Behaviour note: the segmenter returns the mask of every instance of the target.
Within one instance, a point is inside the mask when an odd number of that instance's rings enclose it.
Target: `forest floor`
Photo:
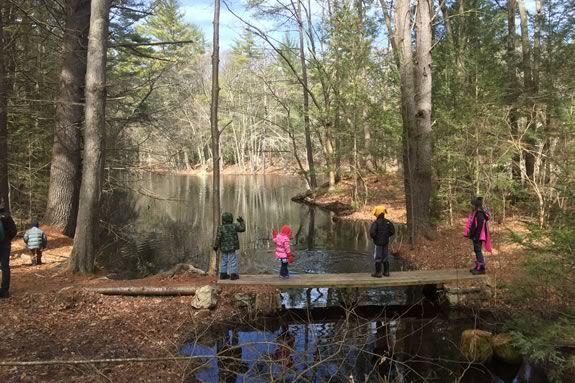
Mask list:
[[[180,347],[197,331],[205,331],[211,324],[242,315],[232,304],[232,295],[247,288],[226,289],[220,294],[218,306],[212,310],[198,310],[191,307],[192,296],[160,297],[107,296],[88,291],[84,287],[208,285],[214,282],[214,277],[183,273],[172,276],[159,275],[137,280],[109,280],[102,272],[92,276],[73,275],[64,268],[72,248],[72,240],[47,227],[43,227],[50,239],[49,246],[43,257],[43,265],[33,267],[21,239],[14,240],[11,264],[11,298],[0,299],[0,382],[182,382],[192,367],[191,361],[172,360],[150,363],[130,363],[34,366],[1,366],[4,361],[72,360],[148,357],[170,358],[177,354]]]
[[[72,240],[59,234],[49,227],[43,227],[51,241],[43,256],[44,265],[32,267],[21,239],[16,240],[13,245],[11,298],[0,300],[0,382],[176,382],[194,381],[191,371],[198,367],[198,362],[171,360],[151,363],[135,362],[108,364],[63,364],[44,366],[1,366],[2,361],[71,360],[146,357],[172,358],[193,333],[204,331],[216,322],[242,317],[242,312],[234,307],[232,300],[234,293],[247,289],[224,289],[220,295],[218,306],[212,310],[196,310],[191,305],[192,297],[146,297],[106,296],[88,291],[83,287],[120,286],[167,286],[188,285],[201,286],[215,282],[212,277],[182,272],[171,277],[164,274],[137,280],[120,281],[107,279],[102,272],[93,276],[80,276],[69,273],[65,267],[72,248]],[[417,269],[436,269],[469,267],[473,258],[472,246],[462,235],[463,217],[452,227],[440,227],[435,241],[424,240],[414,248],[402,243],[392,246],[393,253],[402,257]],[[503,225],[495,223],[491,225],[494,241],[494,253],[486,256],[490,278],[498,281],[505,281],[518,271],[522,252],[511,240],[510,230],[522,231],[522,225],[515,222]],[[394,190],[384,182],[375,180],[369,184],[370,192],[367,206],[342,219],[372,219],[371,210],[375,204],[384,203],[392,220],[401,222],[403,201],[400,189]],[[350,191],[341,186],[337,193],[321,196],[325,201],[330,199],[346,202]]]

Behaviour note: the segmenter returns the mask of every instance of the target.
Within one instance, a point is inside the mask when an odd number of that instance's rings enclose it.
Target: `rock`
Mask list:
[[[446,297],[450,305],[457,305],[460,303],[461,297],[460,299],[460,294],[453,293],[451,292],[447,292],[446,295]]]
[[[255,306],[256,298],[255,294],[251,293],[238,293],[234,295],[233,302],[236,307],[241,308],[251,308]]]
[[[522,356],[519,352],[513,345],[511,336],[507,334],[499,334],[492,337],[491,342],[492,347],[494,355],[501,360],[506,363],[513,364],[520,364],[522,361]]]
[[[471,330],[466,330],[462,333],[460,345],[462,353],[466,357],[468,361],[475,363],[482,363],[488,360],[492,357],[493,353],[491,342],[492,333],[491,332],[473,329]]]
[[[215,307],[217,303],[217,292],[215,288],[209,284],[198,289],[192,299],[191,305],[196,309],[210,309]]]
[[[279,294],[275,293],[257,293],[255,299],[255,310],[259,313],[266,315],[271,315],[277,313],[281,308],[281,300]]]

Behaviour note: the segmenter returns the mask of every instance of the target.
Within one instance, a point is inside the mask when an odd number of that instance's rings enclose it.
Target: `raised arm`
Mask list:
[[[238,221],[235,225],[236,231],[239,232],[245,232],[246,228],[244,219],[241,216],[237,218],[237,222]]]

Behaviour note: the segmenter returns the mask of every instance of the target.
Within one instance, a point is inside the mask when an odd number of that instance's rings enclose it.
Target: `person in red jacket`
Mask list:
[[[17,233],[17,228],[13,219],[3,206],[0,206],[0,223],[2,227],[0,231],[2,238],[0,238],[0,263],[2,270],[2,279],[0,291],[0,298],[9,298],[10,276],[10,264],[9,266],[11,247],[11,242]]]
[[[284,279],[288,279],[289,275],[288,264],[293,262],[293,257],[290,246],[290,240],[292,233],[290,226],[284,225],[280,230],[279,235],[275,229],[272,232],[273,240],[276,246],[275,257],[281,262],[280,269],[280,278]]]

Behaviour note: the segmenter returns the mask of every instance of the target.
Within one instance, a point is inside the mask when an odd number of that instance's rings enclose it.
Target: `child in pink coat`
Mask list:
[[[485,274],[486,269],[484,256],[482,251],[484,246],[487,252],[492,252],[492,248],[489,230],[487,224],[490,219],[490,214],[483,209],[483,197],[477,197],[471,200],[472,211],[469,215],[464,232],[464,236],[472,240],[473,244],[473,248],[476,255],[475,267],[474,267],[469,271],[473,274]]]
[[[280,230],[279,235],[275,229],[272,232],[273,239],[276,246],[275,257],[281,262],[280,273],[280,278],[285,279],[289,278],[288,264],[293,262],[293,256],[291,252],[290,243],[290,239],[292,234],[292,230],[288,225],[284,225]]]

